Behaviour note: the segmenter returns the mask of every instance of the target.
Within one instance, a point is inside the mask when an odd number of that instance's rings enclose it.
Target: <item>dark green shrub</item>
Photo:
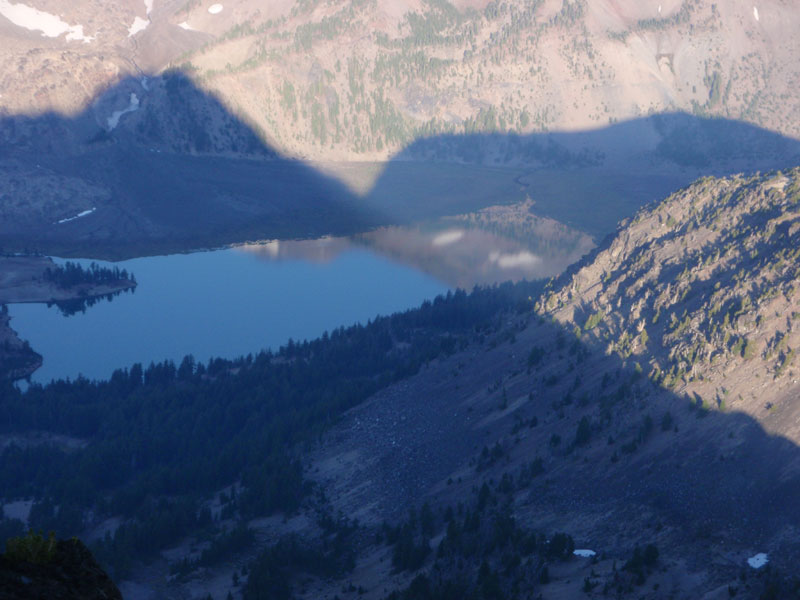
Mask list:
[[[38,564],[46,564],[52,561],[56,552],[57,541],[53,532],[50,532],[48,537],[44,538],[42,534],[31,531],[25,536],[7,539],[6,546],[6,557],[12,560],[21,561]]]

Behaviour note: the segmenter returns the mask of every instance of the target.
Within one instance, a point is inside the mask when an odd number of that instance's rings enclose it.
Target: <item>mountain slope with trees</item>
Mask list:
[[[176,17],[216,36],[212,42],[173,61],[205,87],[219,94],[228,106],[240,109],[277,148],[293,154],[340,160],[344,157],[387,158],[417,139],[445,134],[514,133],[587,130],[652,114],[680,111],[702,117],[719,116],[748,122],[796,137],[798,118],[795,97],[797,43],[790,34],[798,16],[787,1],[762,2],[758,7],[690,0],[654,3],[571,0],[523,0],[511,2],[450,2],[438,0],[405,3],[343,0],[338,2],[301,2],[288,9],[241,4],[235,13],[218,22],[203,17],[204,5],[191,5]],[[485,160],[504,160],[495,154]]]
[[[148,80],[123,92],[103,93],[127,78],[152,78],[175,66],[185,71],[205,91],[218,95],[230,112],[246,120],[262,139],[285,154],[323,159],[386,159],[417,139],[445,134],[516,133],[587,130],[656,113],[679,112],[739,120],[797,137],[797,81],[797,12],[789,0],[765,0],[756,6],[695,0],[666,0],[662,2],[561,0],[468,1],[424,0],[350,0],[297,2],[240,0],[213,15],[202,2],[156,4],[145,16],[146,3],[129,2],[112,7],[83,0],[58,9],[65,21],[84,24],[88,42],[38,36],[10,23],[3,29],[3,93],[0,104],[8,114],[59,112],[74,115],[91,103],[98,123],[110,130],[108,118],[129,106],[130,94],[147,95]],[[203,116],[207,135],[198,137],[199,149],[252,152],[246,135],[231,144],[231,128],[211,114]],[[122,25],[142,18],[149,26],[131,36]],[[53,11],[53,2],[30,0],[36,9]],[[158,122],[140,123],[141,132],[156,130]]]
[[[376,546],[367,545],[349,578],[376,599],[388,580],[408,597],[444,598],[473,593],[478,597],[526,597],[525,588],[545,597],[700,597],[710,592],[758,597],[795,597],[798,582],[791,577],[800,548],[789,532],[797,520],[798,450],[794,313],[799,312],[793,288],[797,263],[794,227],[800,172],[796,171],[700,181],[640,213],[576,267],[548,287],[530,311],[506,312],[492,329],[460,351],[381,392],[346,415],[312,455],[310,471],[323,488],[335,511],[358,519],[366,531],[381,531],[382,523],[407,523],[409,505],[417,511],[405,539],[393,530]],[[576,547],[596,550],[596,559],[556,559],[545,544],[524,545],[530,534],[548,540],[558,531],[568,533]],[[432,533],[414,529],[426,502],[436,517]],[[769,554],[770,570],[755,570],[746,561],[761,551]],[[320,582],[297,597],[317,597],[334,589]],[[681,357],[704,338],[707,355]],[[462,573],[482,573],[473,581]],[[780,350],[772,345],[786,337]],[[680,360],[691,361],[681,372]]]
[[[800,550],[790,531],[798,516],[795,499],[800,489],[794,347],[798,169],[781,173],[702,180],[640,213],[547,289],[526,284],[450,296],[414,311],[243,360],[153,365],[115,374],[109,382],[60,382],[22,394],[6,388],[0,408],[7,444],[0,456],[6,501],[34,496],[31,525],[92,538],[97,555],[120,578],[153,586],[141,561],[174,578],[167,594],[204,588],[217,581],[245,597],[351,598],[474,597],[523,598],[530,596],[699,597],[708,592],[790,598],[798,583],[791,578]],[[745,561],[759,552],[768,553],[770,568],[755,570]],[[5,519],[2,530],[17,535],[22,525]],[[594,559],[573,556],[574,548],[593,549]]]
[[[757,7],[692,0],[662,2],[533,0],[498,2],[348,0],[299,2],[238,0],[213,15],[202,2],[158,3],[144,16],[145,3],[132,2],[110,7],[84,0],[59,8],[65,22],[82,24],[89,41],[45,37],[3,20],[0,62],[4,93],[0,99],[0,185],[8,190],[0,209],[5,249],[108,259],[265,239],[360,233],[375,226],[464,212],[488,206],[532,198],[539,216],[550,216],[601,238],[640,206],[702,176],[784,168],[797,164],[797,12],[788,0],[769,0]],[[145,18],[148,27],[129,36],[120,23]],[[53,2],[31,0],[38,10],[53,10]],[[599,218],[573,222],[591,209]]]

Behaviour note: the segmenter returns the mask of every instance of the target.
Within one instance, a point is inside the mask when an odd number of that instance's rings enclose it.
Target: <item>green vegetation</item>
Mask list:
[[[578,425],[574,442],[576,446],[584,446],[590,441],[592,433],[591,421],[587,416],[583,416]]]
[[[749,360],[755,357],[757,352],[756,345],[755,341],[752,338],[748,338],[745,344],[742,352],[742,356],[747,360]]]
[[[6,541],[6,550],[5,554],[6,558],[16,561],[21,561],[38,564],[46,564],[51,562],[55,557],[57,546],[57,541],[54,533],[51,531],[46,539],[41,533],[36,533],[32,530],[25,536],[11,538]]]
[[[60,288],[66,290],[78,288],[80,295],[75,299],[49,302],[48,306],[54,305],[66,316],[74,315],[79,312],[84,313],[86,309],[103,300],[109,300],[122,291],[118,291],[108,294],[89,296],[83,286],[125,286],[121,289],[128,291],[132,291],[136,284],[135,276],[125,269],[102,267],[93,262],[86,269],[78,263],[68,261],[62,265],[47,268],[44,273],[44,280],[53,283]]]
[[[458,598],[477,598],[511,600],[526,598],[530,592],[549,582],[548,563],[554,561],[566,561],[571,559],[575,544],[571,536],[560,531],[550,535],[521,526],[513,515],[509,501],[516,486],[510,474],[505,474],[500,482],[493,488],[484,483],[470,503],[447,508],[438,514],[430,514],[427,529],[423,527],[424,520],[412,513],[403,526],[424,543],[434,533],[443,531],[444,535],[434,556],[423,557],[421,551],[416,562],[417,567],[430,564],[430,569],[414,578],[407,588],[390,594],[386,600],[448,600]]]
[[[528,356],[527,362],[529,369],[539,364],[545,355],[545,351],[542,347],[536,346],[531,349],[531,350]]]
[[[661,430],[665,432],[671,430],[673,426],[674,421],[672,416],[670,412],[666,411],[663,415],[661,421]]]
[[[134,275],[125,269],[101,267],[92,261],[87,269],[76,263],[67,260],[63,265],[58,265],[53,268],[47,268],[44,273],[45,280],[53,282],[62,289],[67,289],[82,284],[93,284],[116,283],[122,281],[128,281],[135,284],[136,280]]]
[[[603,319],[605,315],[604,311],[597,311],[590,316],[587,320],[584,325],[584,331],[589,331],[595,328]]]
[[[795,350],[789,350],[780,357],[777,368],[775,370],[775,378],[779,377],[785,373],[787,369],[791,364],[795,357]]]
[[[310,542],[293,535],[286,536],[260,553],[248,569],[249,575],[243,594],[244,600],[290,600],[293,596],[291,591],[293,580],[302,574],[328,578],[342,578],[355,567],[355,555],[351,537],[357,527],[346,521],[342,521],[326,531],[319,541]]]
[[[407,521],[393,528],[384,523],[384,537],[387,543],[394,546],[392,556],[392,565],[398,571],[410,570],[414,571],[420,568],[431,551],[429,541],[425,538],[430,536],[433,518],[428,507],[429,519],[418,518],[412,510]]]
[[[255,536],[252,530],[243,524],[239,524],[229,531],[220,533],[217,537],[213,538],[208,548],[204,549],[196,560],[186,559],[170,566],[170,574],[186,575],[198,568],[206,568],[215,566],[232,557],[251,548],[255,541]],[[210,520],[204,518],[206,525]]]

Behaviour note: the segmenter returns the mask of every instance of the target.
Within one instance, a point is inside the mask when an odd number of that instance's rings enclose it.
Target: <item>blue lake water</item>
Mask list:
[[[11,326],[43,356],[44,364],[31,379],[44,384],[52,379],[71,377],[106,378],[117,368],[169,359],[177,362],[189,353],[202,362],[212,357],[232,358],[267,348],[277,349],[291,338],[295,340],[312,339],[330,330],[410,308],[449,290],[447,285],[424,273],[363,248],[350,247],[322,260],[284,259],[271,261],[256,253],[232,249],[129,260],[113,264],[134,273],[139,285],[134,293],[124,293],[88,308],[85,313],[64,317],[57,308],[39,304],[10,304]]]

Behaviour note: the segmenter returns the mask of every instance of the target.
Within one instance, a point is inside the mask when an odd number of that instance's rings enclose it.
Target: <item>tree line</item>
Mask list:
[[[135,276],[124,269],[117,267],[103,267],[92,261],[87,269],[78,263],[67,261],[66,263],[45,269],[44,280],[54,283],[63,290],[82,284],[90,284],[94,285],[106,283],[113,283],[125,280],[136,283]]]

